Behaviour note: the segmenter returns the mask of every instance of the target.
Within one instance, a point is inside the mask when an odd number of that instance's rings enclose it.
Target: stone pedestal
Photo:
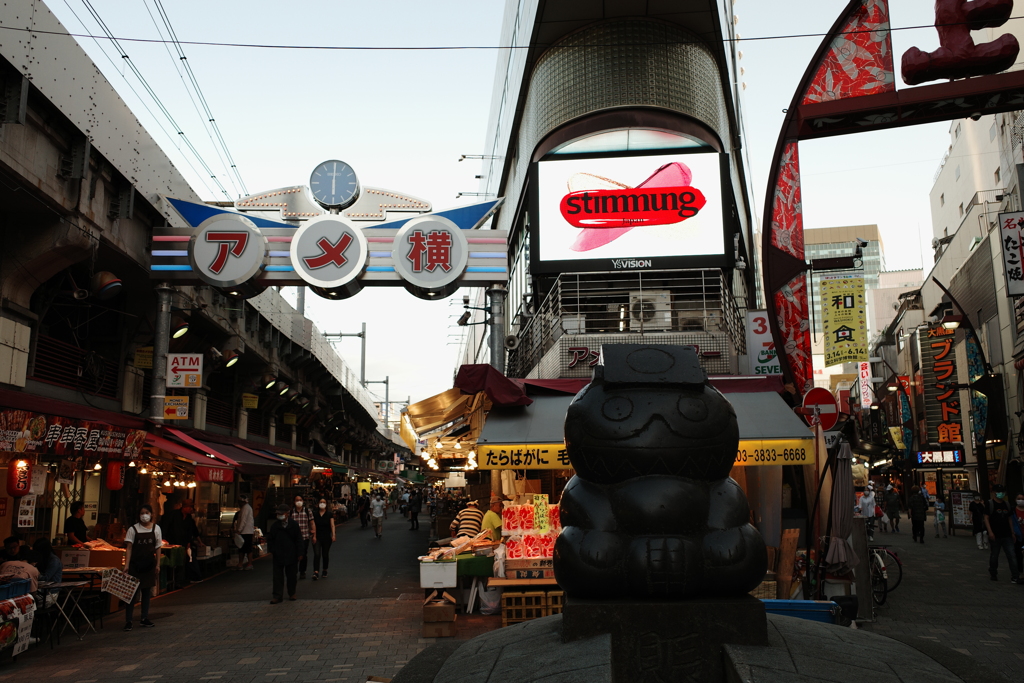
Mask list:
[[[637,683],[667,681],[700,681],[704,683],[717,683],[726,681],[723,648],[725,644],[759,646],[768,646],[766,611],[762,602],[749,596],[728,599],[698,599],[670,602],[650,600],[597,600],[569,599],[563,610],[562,641],[569,642],[605,634],[611,634],[613,683]]]

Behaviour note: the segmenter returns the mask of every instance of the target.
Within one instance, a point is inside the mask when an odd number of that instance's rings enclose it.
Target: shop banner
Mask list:
[[[803,465],[816,463],[814,441],[813,437],[806,439],[744,440],[739,442],[734,466]]]
[[[479,469],[566,469],[572,467],[564,444],[524,444],[522,445],[478,445],[478,453]]]
[[[197,481],[202,482],[229,483],[233,481],[234,469],[225,468],[202,466],[195,466],[195,473]]]
[[[79,464],[73,460],[69,460],[65,459],[60,461],[56,477],[56,482],[60,484],[65,484],[70,485],[74,483],[74,478]]]
[[[0,451],[58,455],[70,457],[105,455],[122,456],[127,458],[136,457],[144,444],[147,431],[115,426],[106,423],[33,413],[21,410],[0,410]]]
[[[950,506],[952,517],[952,524],[954,528],[973,528],[972,515],[970,511],[970,505],[976,493],[972,491],[950,491]]]
[[[873,392],[871,384],[871,367],[869,362],[865,361],[859,363],[859,369],[858,373],[859,379],[860,406],[862,410],[870,409],[873,401]]]
[[[1024,212],[999,213],[1000,232],[999,236],[1004,266],[1004,272],[1006,287],[1006,296],[1011,298],[1024,295],[1024,271],[1022,271],[1024,259]]]
[[[33,466],[31,472],[31,480],[29,493],[32,495],[44,495],[46,491],[47,469],[42,466]]]
[[[865,288],[863,276],[843,275],[821,276],[820,291],[822,310],[825,367],[850,362],[867,362],[869,357],[868,350],[868,332],[865,309]]]
[[[105,592],[110,594],[124,602],[131,603],[140,584],[140,580],[116,568],[103,569],[101,583],[101,592]]]

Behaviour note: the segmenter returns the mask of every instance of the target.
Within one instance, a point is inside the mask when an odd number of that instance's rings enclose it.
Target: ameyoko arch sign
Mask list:
[[[240,299],[254,296],[269,286],[307,286],[325,298],[340,299],[352,296],[365,286],[403,286],[419,298],[432,299],[449,295],[461,286],[485,286],[504,283],[508,279],[507,232],[480,229],[502,204],[501,198],[436,212],[429,203],[404,193],[364,186],[352,180],[355,172],[341,161],[330,161],[319,194],[304,186],[276,189],[236,200],[234,210],[165,197],[164,213],[173,227],[154,228],[151,271],[153,277],[188,284],[208,284]],[[335,181],[338,174],[348,182],[341,192]],[[333,174],[329,169],[339,166],[345,173]]]

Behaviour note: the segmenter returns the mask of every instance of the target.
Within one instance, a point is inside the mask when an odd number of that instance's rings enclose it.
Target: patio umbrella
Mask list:
[[[837,574],[853,568],[859,564],[859,559],[848,542],[852,529],[852,521],[855,504],[855,497],[852,479],[852,451],[849,443],[843,442],[840,447],[835,462],[831,501],[831,524],[829,544],[825,559],[827,569]]]

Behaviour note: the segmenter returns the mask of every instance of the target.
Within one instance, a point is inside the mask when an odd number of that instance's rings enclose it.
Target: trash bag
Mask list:
[[[484,615],[495,615],[501,613],[501,609],[502,587],[495,587],[493,588],[482,588],[479,593],[480,603],[480,613]]]

